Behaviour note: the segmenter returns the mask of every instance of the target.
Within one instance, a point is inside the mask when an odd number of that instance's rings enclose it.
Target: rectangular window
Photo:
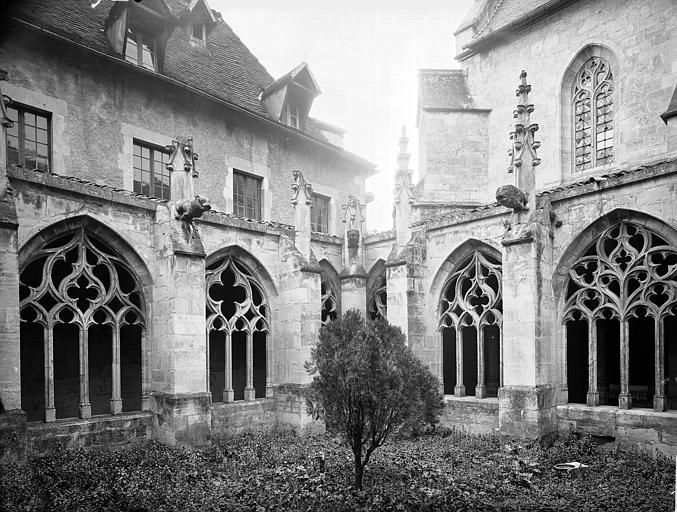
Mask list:
[[[170,199],[171,184],[170,171],[166,169],[167,157],[167,153],[161,148],[142,143],[138,141],[134,141],[133,148],[133,186],[134,192],[163,199]]]
[[[199,22],[194,22],[191,27],[191,36],[196,39],[204,43],[206,42],[206,32],[205,28],[206,28],[204,24]]]
[[[13,126],[6,129],[7,159],[7,165],[14,167],[23,167],[29,170],[38,170],[47,173],[50,169],[50,150],[51,128],[50,118],[48,114],[39,112],[22,106],[14,105],[6,109],[9,119],[13,121]]]
[[[299,109],[299,105],[291,101],[287,103],[287,124],[292,127],[299,129],[300,125],[299,124],[300,116]]]
[[[135,29],[129,28],[127,32],[125,51],[125,60],[150,70],[156,71],[156,43],[155,38],[145,33],[139,31]]]
[[[311,231],[325,233],[329,233],[328,226],[329,208],[330,198],[317,194],[313,194],[312,198],[311,221]]]
[[[234,171],[233,176],[233,214],[239,217],[243,217],[257,220],[261,220],[261,179],[238,171]]]

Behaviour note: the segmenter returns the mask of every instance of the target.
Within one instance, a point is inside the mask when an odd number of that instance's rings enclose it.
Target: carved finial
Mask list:
[[[341,207],[345,212],[343,222],[347,224],[348,229],[355,229],[361,231],[361,227],[364,220],[364,210],[366,205],[361,203],[358,198],[352,195],[348,195],[347,202]]]
[[[184,138],[176,137],[171,144],[166,146],[166,149],[169,153],[169,160],[165,167],[171,172],[176,171],[175,159],[179,153],[183,159],[183,170],[186,172],[192,172],[192,178],[198,178],[199,174],[196,168],[196,163],[198,159],[198,155],[194,152],[193,141],[192,137]]]
[[[292,199],[292,203],[295,208],[298,203],[300,194],[304,194],[301,200],[303,200],[307,206],[312,204],[312,185],[306,182],[302,173],[298,170],[293,170],[293,176],[294,180],[291,186],[293,192]]]
[[[407,151],[407,148],[409,140],[406,135],[406,126],[402,126],[401,132],[401,136],[399,140],[399,153],[397,158],[398,166],[398,171],[406,171],[409,165],[410,155]]]
[[[412,171],[407,167],[409,166],[410,154],[406,152],[409,140],[406,135],[406,127],[402,126],[401,136],[399,140],[399,145],[400,151],[397,157],[398,166],[395,177],[395,181],[393,191],[394,201],[397,205],[401,202],[401,194],[404,192],[408,203],[413,203],[414,188],[412,182]]]

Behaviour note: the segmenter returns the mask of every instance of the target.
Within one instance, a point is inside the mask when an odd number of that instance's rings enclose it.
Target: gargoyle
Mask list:
[[[499,187],[496,192],[496,199],[501,205],[511,209],[515,212],[518,212],[526,209],[527,201],[526,195],[519,189],[513,185],[510,184]]]
[[[176,218],[190,222],[195,218],[201,217],[205,211],[211,210],[211,205],[209,199],[197,196],[192,200],[186,200],[176,203],[175,207],[176,211]]]

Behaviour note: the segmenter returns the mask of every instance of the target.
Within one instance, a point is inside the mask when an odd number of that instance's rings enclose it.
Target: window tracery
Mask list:
[[[605,347],[603,339],[608,336],[609,322],[615,322],[614,335],[620,345],[620,352],[614,361],[620,368],[617,396],[619,407],[626,408],[631,407],[632,397],[654,394],[654,409],[663,410],[665,406],[665,318],[677,316],[677,250],[658,234],[645,226],[630,222],[621,222],[606,229],[577,260],[569,271],[562,321],[566,324],[583,321],[587,324],[588,368],[587,403],[594,406],[600,404],[600,387],[608,385],[604,365]],[[651,379],[655,382],[642,382],[642,386],[633,386],[629,357],[633,345],[640,351],[646,351],[646,336],[653,339],[649,343],[655,353],[655,368],[643,369],[644,374],[652,374]],[[643,336],[638,336],[636,327],[633,334],[633,323],[644,328]],[[569,346],[576,341],[567,337]],[[633,357],[639,357],[639,353],[634,353]],[[569,381],[573,378],[569,370]],[[642,370],[637,367],[635,374]]]
[[[387,319],[387,288],[385,268],[382,267],[375,278],[369,290],[369,298],[367,308],[368,317],[372,320],[379,318]]]
[[[143,294],[134,273],[115,250],[81,228],[47,243],[27,261],[20,275],[20,298],[21,320],[23,328],[41,325],[46,383],[44,400],[37,401],[44,405],[46,421],[53,421],[59,414],[55,407],[54,355],[66,341],[57,331],[62,332],[62,324],[74,327],[78,343],[79,378],[78,409],[80,417],[85,418],[91,416],[90,389],[96,384],[109,390],[110,412],[115,414],[125,410],[135,410],[128,407],[133,402],[139,410],[141,401],[140,364],[141,336],[145,327]],[[138,354],[132,356],[137,362],[133,377],[138,382],[137,397],[129,397],[125,404],[121,381],[120,355],[131,344],[138,347]],[[90,353],[90,347],[96,351],[100,345],[112,344],[112,368],[104,370],[108,375],[106,382],[98,382],[100,375],[89,376],[89,366],[94,355]],[[27,341],[22,337],[22,349],[28,350]],[[95,403],[96,413],[101,413],[101,403]],[[135,331],[127,330],[129,326],[138,327]],[[74,354],[62,356],[67,359]],[[126,344],[121,350],[121,341]],[[102,407],[109,408],[105,402]],[[55,348],[55,339],[59,346]]]
[[[458,396],[466,395],[466,384],[475,389],[467,389],[469,393],[481,398],[488,396],[496,396],[500,380],[500,328],[502,321],[501,263],[494,258],[476,249],[463,263],[459,269],[451,274],[444,285],[439,307],[439,328],[443,334],[443,371],[446,376],[456,384],[452,392]],[[451,392],[450,386],[445,383],[445,393]],[[447,361],[453,361],[455,365],[455,371]]]
[[[602,57],[592,57],[584,63],[575,78],[573,88],[573,94],[575,161],[575,171],[582,171],[597,166],[612,163],[614,154],[614,133],[613,76],[609,63]]]
[[[321,319],[322,325],[335,321],[340,313],[336,291],[330,279],[325,272],[321,272]]]
[[[223,401],[230,402],[240,397],[233,385],[234,373],[242,372],[244,386],[242,396],[245,400],[251,400],[257,397],[267,396],[270,382],[267,372],[266,355],[268,351],[268,336],[270,331],[269,316],[269,308],[264,289],[248,268],[236,260],[231,255],[208,266],[206,274],[207,304],[206,310],[207,320],[207,331],[210,336],[210,382],[213,396],[220,396],[221,391],[213,389],[215,381],[223,385]],[[212,333],[219,333],[223,341],[223,360],[217,363],[213,359]],[[233,355],[234,342],[240,341],[242,337],[244,342],[243,362]],[[223,368],[223,382],[219,379],[214,380],[217,369]]]

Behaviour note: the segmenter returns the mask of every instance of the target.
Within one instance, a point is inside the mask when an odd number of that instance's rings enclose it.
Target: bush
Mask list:
[[[364,470],[374,451],[386,441],[390,435],[403,424],[415,431],[426,425],[434,425],[443,407],[443,403],[438,381],[407,346],[405,337],[401,330],[382,319],[367,322],[357,310],[350,310],[336,320],[323,326],[320,332],[318,345],[313,349],[310,362],[305,364],[307,369],[314,377],[310,394],[311,410],[323,418],[329,431],[343,434],[354,455],[354,487],[361,490]]]

